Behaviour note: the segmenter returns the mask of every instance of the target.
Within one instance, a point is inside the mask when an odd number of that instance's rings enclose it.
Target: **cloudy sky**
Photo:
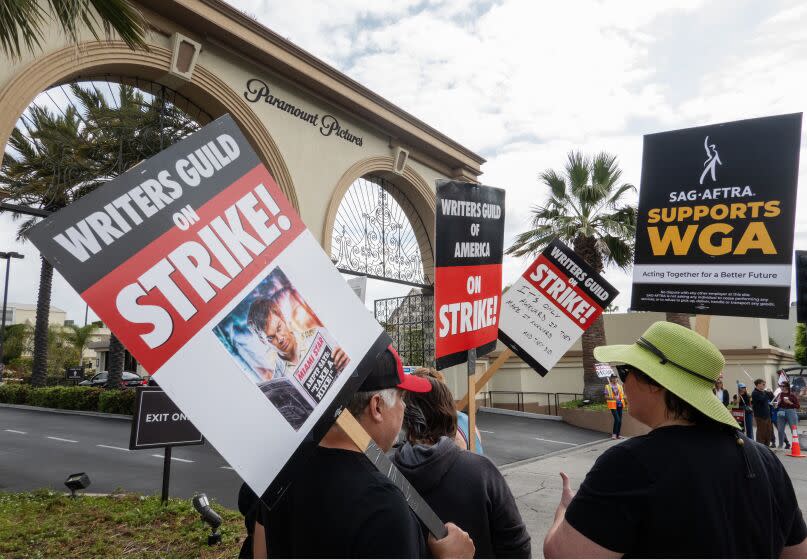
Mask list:
[[[527,226],[530,206],[543,201],[545,192],[537,177],[542,170],[562,167],[568,150],[610,151],[619,157],[625,180],[639,186],[642,134],[732,120],[803,111],[807,102],[807,5],[794,2],[716,1],[687,0],[640,2],[535,2],[530,0],[474,1],[467,0],[374,2],[366,0],[229,0],[232,4],[270,28],[486,158],[482,182],[507,189],[506,243]],[[27,260],[13,262],[9,301],[35,302],[39,260],[34,247],[14,243],[14,225],[5,217],[0,219],[1,249],[25,252]],[[70,318],[83,322],[84,304],[60,276],[54,280],[53,304],[67,310]],[[796,228],[796,249],[807,249],[807,202],[800,196]],[[630,298],[629,277],[621,271],[609,270],[606,277],[622,291],[616,303],[625,310]],[[505,284],[515,278],[527,261],[510,259],[505,262]],[[369,297],[396,292],[372,284]],[[807,179],[807,165],[802,165],[801,184]]]

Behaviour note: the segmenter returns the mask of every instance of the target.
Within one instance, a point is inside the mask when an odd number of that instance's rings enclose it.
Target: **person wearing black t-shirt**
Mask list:
[[[807,529],[790,480],[779,459],[769,449],[738,432],[736,421],[711,391],[726,360],[712,343],[686,327],[659,321],[651,326],[635,344],[599,347],[593,352],[597,361],[624,364],[617,367],[632,406],[632,415],[653,429],[650,433],[612,447],[600,456],[575,495],[567,476],[562,472],[563,490],[553,523],[544,542],[544,557],[696,557],[705,558],[766,557],[807,557]]]
[[[254,558],[289,558],[419,558],[427,556],[426,541],[419,521],[410,510],[403,493],[383,474],[379,471],[338,426],[334,424],[296,475],[290,487],[271,510],[262,505],[254,535]],[[405,374],[398,354],[390,347],[377,358],[373,369],[347,407],[379,447],[386,452],[390,450],[401,428],[404,411],[402,391],[427,391],[432,388],[426,380]],[[428,550],[436,558],[472,558],[475,548],[468,534],[451,523],[447,523],[448,535],[439,541],[429,535]]]

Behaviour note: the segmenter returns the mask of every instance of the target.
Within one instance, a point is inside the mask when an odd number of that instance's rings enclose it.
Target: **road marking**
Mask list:
[[[17,434],[26,435],[27,433],[27,432],[10,429],[5,429],[4,431]]]
[[[535,437],[534,439],[541,441],[566,445],[572,446],[576,446],[580,444],[574,443],[552,440],[541,438],[539,438]]]
[[[101,444],[97,444],[97,448],[98,447],[117,450],[124,451],[130,451],[129,449],[120,447],[112,446]]]
[[[50,436],[46,436],[48,439],[72,443],[78,443],[78,441],[76,440],[67,439],[58,437]]]
[[[496,433],[492,431],[482,430],[477,428],[477,432],[478,431],[482,433],[493,434]]]
[[[194,463],[195,461],[175,457],[171,457],[171,460],[176,461],[188,463]],[[153,457],[155,457],[163,459],[165,458],[164,455],[160,454],[152,454]]]
[[[223,469],[230,470],[236,470],[232,467],[228,466],[222,466],[219,468]]]

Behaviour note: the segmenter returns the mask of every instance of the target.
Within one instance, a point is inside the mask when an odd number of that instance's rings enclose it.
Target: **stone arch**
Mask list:
[[[339,208],[343,198],[349,188],[356,180],[369,174],[378,175],[394,184],[409,201],[418,215],[406,217],[414,224],[414,219],[419,218],[424,224],[427,238],[419,243],[424,272],[427,283],[434,284],[434,228],[436,196],[425,179],[407,164],[402,174],[393,173],[394,158],[390,156],[375,156],[357,162],[347,169],[334,187],[328,207],[324,224],[322,244],[326,254],[330,255],[332,248],[333,230]]]
[[[107,74],[136,77],[159,82],[164,81],[170,68],[172,51],[150,43],[148,52],[131,50],[121,41],[84,43],[78,48],[66,47],[42,57],[23,69],[0,90],[0,105],[4,110],[0,115],[0,145],[5,146],[18,118],[38,94],[50,87],[82,77],[97,77]],[[300,212],[298,200],[290,172],[277,145],[260,120],[241,97],[213,72],[197,63],[191,81],[181,86],[180,92],[195,104],[203,108],[215,118],[227,112],[234,118],[295,209]]]

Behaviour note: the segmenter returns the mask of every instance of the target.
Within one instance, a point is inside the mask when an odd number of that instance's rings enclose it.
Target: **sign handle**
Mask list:
[[[500,368],[513,354],[512,350],[505,348],[494,362],[489,367],[475,383],[474,392],[475,390],[474,397],[476,396],[476,392],[487,384],[492,377]],[[457,410],[463,410],[469,403],[469,392],[462,399],[457,402],[456,407]]]
[[[172,446],[166,446],[164,452],[163,480],[162,483],[162,494],[161,499],[162,503],[168,502],[169,490],[170,473]]]
[[[469,397],[468,406],[468,449],[472,452],[476,452],[476,394],[477,392],[475,382],[476,354],[476,348],[468,350],[467,363],[468,395],[473,395],[473,399]]]
[[[336,421],[336,423],[373,464],[376,468],[387,476],[402,492],[410,508],[438,541],[448,535],[445,525],[425,501],[376,444],[352,414],[347,409],[343,409]]]

